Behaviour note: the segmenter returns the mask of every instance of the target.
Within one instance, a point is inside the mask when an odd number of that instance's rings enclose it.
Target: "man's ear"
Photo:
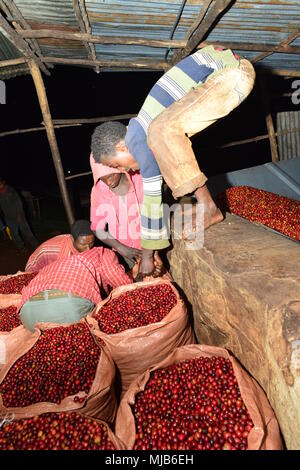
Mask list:
[[[123,151],[123,152],[128,150],[124,139],[120,140],[116,145],[116,147],[115,145],[117,151]]]

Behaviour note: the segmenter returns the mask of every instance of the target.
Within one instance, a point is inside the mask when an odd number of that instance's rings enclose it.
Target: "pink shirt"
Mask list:
[[[31,255],[27,262],[25,269],[26,272],[35,272],[39,271],[44,267],[53,262],[70,256],[80,254],[73,245],[73,238],[71,234],[62,234],[54,237],[46,241],[39,246]]]
[[[108,295],[110,290],[120,286],[133,283],[132,277],[126,274],[124,267],[119,264],[117,256],[113,251],[107,248],[99,247],[95,247],[92,249],[74,256],[53,262],[43,268],[37,275],[22,291],[22,298],[18,308],[20,310],[23,304],[36,294],[47,290],[58,289],[78,295],[91,301],[96,304],[102,300],[100,290],[101,284]]]
[[[96,163],[91,155],[90,161],[94,179],[94,184],[91,194],[91,210],[90,214],[91,224],[91,229],[95,231],[98,229],[103,230],[107,229],[112,236],[125,245],[132,248],[141,249],[141,231],[140,208],[143,198],[143,189],[142,176],[137,172],[125,173],[130,181],[130,188],[126,195],[120,196],[111,191],[105,183],[100,180],[101,177],[114,173],[119,173],[119,170]]]

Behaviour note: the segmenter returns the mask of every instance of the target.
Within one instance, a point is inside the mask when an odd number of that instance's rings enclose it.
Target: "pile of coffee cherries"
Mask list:
[[[94,380],[101,352],[100,348],[96,345],[88,328],[83,322],[66,327],[60,327],[52,328],[43,332],[35,344],[28,352],[18,359],[11,368],[0,386],[0,392],[5,407],[23,407],[42,402],[60,403],[64,398],[75,395],[74,402],[84,403],[85,397],[78,397],[76,393],[83,392],[88,394]]]
[[[247,450],[247,437],[254,424],[241,397],[231,362],[224,357],[212,357],[202,357],[186,360],[152,372],[144,391],[137,394],[135,403],[132,408],[136,425],[136,439],[134,449],[143,450]]]
[[[177,299],[175,294],[171,287],[167,284],[162,284],[157,286],[151,286],[143,288],[139,288],[125,293],[110,301],[101,308],[94,316],[98,322],[100,330],[108,334],[113,334],[121,332],[125,330],[144,326],[161,321],[177,303]]]
[[[17,312],[17,307],[13,306],[8,307],[0,309],[0,332],[9,332],[13,329],[17,327],[21,324],[20,316]]]
[[[217,204],[224,209],[230,212],[246,219],[252,222],[256,222],[262,224],[282,233],[287,236],[296,240],[300,241],[300,202],[267,191],[245,186],[229,188],[217,197]]]
[[[36,272],[32,273],[27,273],[15,276],[12,276],[7,279],[3,281],[0,281],[0,294],[20,294],[22,291],[23,287],[26,287],[29,283],[37,274]]]
[[[115,447],[108,437],[107,427],[103,424],[82,415],[73,412],[71,413],[48,413],[35,417],[7,423],[0,429],[0,450],[115,450]]]

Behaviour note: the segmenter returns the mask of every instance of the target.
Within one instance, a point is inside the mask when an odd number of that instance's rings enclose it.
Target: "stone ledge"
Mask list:
[[[172,275],[175,281],[182,289],[193,307],[194,325],[199,343],[224,347],[230,350],[264,389],[276,414],[286,445],[288,449],[300,449],[300,258],[300,245],[263,227],[249,222],[234,215],[227,214],[225,221],[210,228],[205,233],[204,247],[197,251],[186,250],[183,240],[173,240],[173,248],[168,255]]]

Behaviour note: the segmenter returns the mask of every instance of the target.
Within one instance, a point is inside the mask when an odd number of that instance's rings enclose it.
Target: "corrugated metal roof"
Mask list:
[[[300,155],[300,132],[294,132],[283,135],[279,135],[277,138],[278,142],[279,154],[280,160],[285,160],[289,159],[294,158]],[[289,111],[287,112],[283,112],[277,113],[277,131],[283,131],[295,129],[299,129],[300,125],[300,111]]]
[[[209,41],[277,45],[299,29],[300,21],[300,0],[237,0],[228,10],[212,30],[204,39]],[[183,0],[146,1],[106,0],[86,0],[85,5],[93,35],[115,36],[127,38],[132,37],[151,39],[169,39],[175,21]],[[23,16],[33,29],[57,29],[72,32],[80,32],[72,0],[14,0]],[[97,59],[128,61],[138,59],[151,59],[156,62],[164,60],[166,48],[160,48],[135,45],[110,45],[94,44]],[[44,56],[67,58],[88,58],[88,52],[82,42],[59,39],[44,38],[37,40]],[[188,30],[196,18],[203,4],[203,0],[187,0],[178,24],[174,33],[173,39],[183,40]],[[258,62],[257,67],[288,69],[300,69],[300,55],[276,53]],[[243,55],[250,59],[256,56],[260,52],[243,51]],[[300,38],[296,38],[290,45],[300,46]],[[17,57],[13,51],[9,57]]]
[[[0,61],[8,60],[14,58],[22,57],[22,55],[15,47],[11,42],[7,40],[5,36],[3,36],[0,31]],[[29,70],[26,64],[19,64],[13,66],[4,68],[0,68],[0,79],[5,78],[9,78],[24,74],[25,73],[29,73]]]

